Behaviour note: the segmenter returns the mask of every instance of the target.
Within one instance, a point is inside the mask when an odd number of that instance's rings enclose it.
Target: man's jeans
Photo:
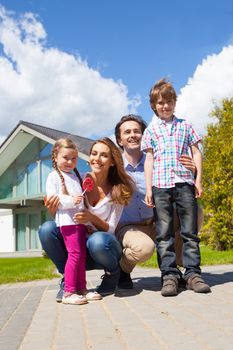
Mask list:
[[[175,239],[173,229],[173,207],[175,202],[177,214],[179,218],[181,227],[181,235],[183,242],[183,266],[186,268],[184,277],[187,281],[191,274],[201,272],[200,267],[200,255],[199,242],[200,240],[197,235],[197,202],[195,196],[195,187],[184,183],[177,183],[174,188],[159,188],[153,187],[153,197],[155,206],[154,211],[156,226],[156,240],[158,263],[163,277],[171,274],[175,275],[179,280],[180,276],[180,272],[176,265],[176,256],[174,246]]]
[[[114,272],[118,270],[119,266],[119,261],[121,257],[122,253],[122,249],[120,244],[116,238],[114,234],[103,232],[97,231],[88,237],[87,242],[86,270],[101,269],[110,272]],[[64,270],[67,259],[67,251],[60,230],[56,225],[55,221],[48,221],[43,223],[39,229],[39,236],[42,246],[44,250],[48,256],[53,262],[61,274],[64,274]]]

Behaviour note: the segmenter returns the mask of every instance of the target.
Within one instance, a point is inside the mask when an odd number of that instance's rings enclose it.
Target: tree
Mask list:
[[[233,249],[233,98],[222,100],[222,106],[215,108],[211,115],[217,119],[217,123],[208,125],[208,131],[207,135],[204,139],[203,146],[204,157],[203,166],[203,179],[204,191],[203,200],[205,219],[202,231],[202,240],[214,248],[220,250]]]

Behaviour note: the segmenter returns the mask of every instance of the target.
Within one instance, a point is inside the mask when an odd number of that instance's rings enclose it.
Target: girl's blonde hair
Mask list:
[[[112,187],[112,191],[111,193],[112,197],[112,201],[116,202],[116,203],[124,205],[128,205],[131,199],[135,187],[133,179],[127,174],[124,168],[124,165],[121,153],[119,149],[111,139],[105,137],[94,142],[90,150],[90,155],[94,145],[100,143],[105,144],[110,150],[110,152],[114,165],[109,168],[108,181]]]
[[[73,149],[73,150],[77,151],[77,155],[78,154],[78,150],[77,146],[73,140],[69,138],[59,138],[55,143],[52,150],[52,165],[58,174],[61,180],[62,186],[62,194],[66,194],[69,195],[65,182],[64,178],[59,168],[58,168],[56,160],[55,160],[61,148]],[[82,188],[82,179],[76,167],[73,170],[78,178],[81,186]]]

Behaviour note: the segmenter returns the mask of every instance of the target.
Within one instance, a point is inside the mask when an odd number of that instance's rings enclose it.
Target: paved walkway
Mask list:
[[[9,285],[0,285],[0,350],[62,350],[83,350],[87,349],[102,350],[155,350],[233,350],[233,265],[203,267],[203,277],[211,285],[212,293],[205,295],[185,290],[181,291],[177,297],[164,298],[160,294],[160,274],[158,269],[146,269],[136,268],[133,275],[135,289],[129,292],[119,292],[114,296],[109,296],[100,301],[80,306],[65,305],[56,303],[55,298],[58,280],[32,282]],[[98,284],[101,273],[100,271],[90,271],[88,275],[88,284],[91,289]]]

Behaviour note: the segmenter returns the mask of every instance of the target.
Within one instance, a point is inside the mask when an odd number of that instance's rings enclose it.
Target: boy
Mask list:
[[[177,96],[173,86],[165,79],[160,79],[150,91],[150,105],[155,114],[151,122],[143,134],[141,149],[146,151],[145,169],[146,187],[146,192],[145,201],[148,207],[154,207],[154,212],[157,236],[156,241],[158,261],[162,276],[162,285],[161,294],[164,296],[174,296],[178,294],[178,284],[180,277],[180,272],[176,264],[176,256],[174,246],[173,219],[173,205],[176,204],[176,209],[181,225],[181,236],[183,240],[183,265],[185,269],[184,277],[187,288],[199,293],[206,293],[211,291],[209,286],[205,283],[201,277],[199,240],[197,226],[197,202],[196,198],[201,196],[202,192],[202,156],[197,144],[202,140],[191,125],[182,119],[177,119],[174,115]],[[197,170],[195,182],[191,171],[186,169],[179,161],[181,154],[187,154],[190,147]]]

